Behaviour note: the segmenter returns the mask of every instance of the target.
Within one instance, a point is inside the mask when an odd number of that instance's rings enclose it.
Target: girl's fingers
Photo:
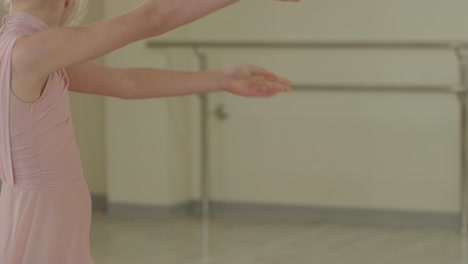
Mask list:
[[[258,75],[264,77],[268,79],[275,80],[278,78],[277,75],[261,67],[255,66],[251,65],[253,66],[250,66],[250,70],[251,74],[255,76]]]
[[[287,79],[288,78],[281,77],[272,72],[267,70],[267,69],[257,66],[253,65],[250,65],[250,71],[251,75],[256,76],[260,76],[268,80],[269,81],[279,82],[280,83],[289,86],[293,85],[292,84],[291,80]]]
[[[289,91],[290,87],[291,86],[287,83],[279,82],[272,82],[271,85],[271,90],[282,91],[284,92]]]
[[[258,96],[267,97],[276,95],[279,92],[289,92],[291,87],[291,81],[285,78],[279,77],[266,70],[259,67],[251,67],[250,69],[251,75],[245,80],[239,84],[244,83],[236,89],[240,94],[246,93],[247,96]]]
[[[292,85],[292,81],[288,79],[281,77],[279,77],[278,80],[279,82],[285,85],[290,86]]]
[[[272,82],[264,81],[266,82],[259,83],[256,85],[254,85],[254,89],[255,91],[268,92],[276,92],[274,93],[281,92],[285,92],[289,91],[290,87],[287,85],[276,82]]]
[[[263,77],[269,81],[275,81],[285,85],[290,86],[292,85],[292,83],[289,79],[277,76],[277,75],[263,68],[255,66],[252,66],[251,71],[252,74],[255,75],[259,75]]]

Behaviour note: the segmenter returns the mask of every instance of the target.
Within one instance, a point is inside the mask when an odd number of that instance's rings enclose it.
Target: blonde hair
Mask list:
[[[78,26],[86,15],[87,11],[88,4],[88,0],[75,0],[74,7],[72,12],[68,18],[66,22],[66,25],[71,26]],[[10,10],[11,2],[11,0],[0,0],[2,5],[5,10]]]

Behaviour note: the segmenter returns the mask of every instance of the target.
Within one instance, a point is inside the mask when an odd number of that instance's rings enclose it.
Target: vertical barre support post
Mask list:
[[[204,219],[208,219],[210,216],[210,177],[209,173],[210,169],[210,151],[208,130],[209,124],[209,113],[208,106],[209,108],[208,94],[202,94],[198,97],[200,97],[201,110],[200,131],[200,138],[201,142],[200,149],[201,155],[200,174],[200,195],[199,212],[200,216]],[[196,55],[198,62],[198,66],[199,70],[203,71],[208,68],[208,61],[207,54],[200,51],[198,47],[194,45],[194,51]]]
[[[455,50],[459,65],[459,71],[460,85],[461,89],[457,92],[460,108],[460,148],[460,231],[461,235],[468,235],[468,159],[468,139],[467,135],[468,129],[468,109],[467,105],[468,71],[468,59],[465,57],[460,48],[456,48]]]
[[[466,162],[467,156],[467,138],[466,134],[468,130],[467,129],[467,100],[465,92],[459,92],[458,97],[460,104],[460,231],[462,235],[468,235],[468,214],[467,181],[468,183],[467,175],[468,171]]]

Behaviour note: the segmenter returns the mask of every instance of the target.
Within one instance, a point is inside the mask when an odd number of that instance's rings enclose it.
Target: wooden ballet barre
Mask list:
[[[183,48],[192,47],[215,48],[230,48],[241,49],[245,48],[252,49],[258,48],[265,49],[446,49],[450,50],[459,49],[468,49],[468,42],[464,41],[449,41],[445,42],[437,41],[429,41],[425,42],[421,41],[370,41],[366,42],[360,41],[335,42],[327,41],[310,41],[296,42],[274,41],[165,41],[150,39],[147,43],[148,47],[169,48]]]
[[[460,93],[464,91],[464,87],[461,85],[442,85],[438,86],[434,85],[421,85],[407,84],[409,85],[401,84],[388,85],[376,84],[336,84],[330,83],[328,84],[294,84],[291,90],[298,91],[302,91],[306,92],[317,91],[340,92],[370,92],[405,93],[414,93],[418,92],[433,93],[438,93],[453,94]]]
[[[151,39],[146,43],[149,48],[189,48],[194,51],[199,63],[199,70],[208,70],[208,52],[200,49],[291,49],[339,49],[362,50],[448,50],[453,52],[458,62],[459,83],[454,85],[377,84],[295,84],[292,90],[309,92],[316,91],[343,92],[363,92],[436,93],[453,94],[457,97],[459,104],[460,124],[459,122],[460,146],[457,151],[460,157],[460,215],[459,219],[460,231],[461,235],[468,235],[468,51],[468,41],[339,41],[300,41],[294,42],[274,41],[166,41]],[[208,106],[208,95],[200,95],[201,103],[201,114],[201,185],[200,212],[203,218],[209,218],[210,212],[210,177],[209,172],[210,164],[209,139],[208,132],[210,112]]]

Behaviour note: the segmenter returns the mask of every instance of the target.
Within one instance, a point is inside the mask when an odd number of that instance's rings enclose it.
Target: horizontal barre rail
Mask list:
[[[418,42],[414,41],[388,42],[273,42],[261,41],[257,42],[249,41],[236,41],[232,42],[224,41],[162,41],[153,39],[148,41],[148,46],[155,48],[250,48],[331,48],[342,49],[346,48],[351,49],[442,49],[455,50],[468,49],[468,42],[461,41],[443,42]],[[371,84],[300,84],[294,85],[293,90],[300,91],[315,91],[319,90],[328,91],[372,92],[416,92],[439,93],[457,93],[464,92],[466,88],[461,85],[435,85],[393,85]]]
[[[171,48],[191,48],[195,47],[202,48],[261,48],[268,49],[266,48],[282,49],[286,48],[297,49],[376,49],[459,49],[468,49],[468,41],[450,41],[446,42],[440,41],[425,42],[421,41],[384,41],[366,42],[362,41],[348,42],[333,42],[329,41],[319,42],[320,41],[310,42],[306,41],[302,42],[248,41],[168,41],[164,41],[151,39],[147,43],[148,47]]]
[[[368,84],[301,84],[293,84],[292,90],[297,91],[320,91],[343,92],[385,92],[412,93],[417,92],[434,93],[438,93],[455,94],[465,92],[465,88],[461,85],[449,85],[445,86],[441,85],[440,86],[428,85],[390,85],[374,84],[376,85]]]

